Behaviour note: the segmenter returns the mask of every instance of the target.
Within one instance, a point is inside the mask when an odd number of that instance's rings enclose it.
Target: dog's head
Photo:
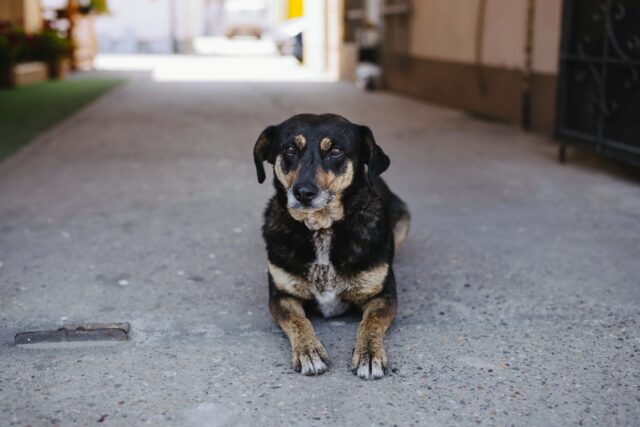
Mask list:
[[[300,114],[292,117],[278,125],[268,127],[261,133],[254,147],[254,159],[258,180],[261,184],[266,178],[263,162],[267,161],[274,165],[275,182],[276,188],[286,192],[288,210],[317,211],[340,199],[345,190],[366,180],[371,186],[376,177],[387,169],[390,162],[388,157],[376,143],[372,133],[368,127],[355,124],[341,116],[332,114],[315,115],[311,114]]]

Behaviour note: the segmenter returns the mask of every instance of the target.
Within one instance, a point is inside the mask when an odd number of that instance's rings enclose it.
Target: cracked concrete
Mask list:
[[[363,93],[342,82],[161,82],[139,78],[119,87],[0,166],[0,425],[264,425],[635,425],[640,417],[640,262],[640,189],[637,178],[595,164],[588,156],[574,155],[567,166],[555,162],[555,146],[546,139],[508,127],[478,121],[458,112],[387,93]],[[353,316],[312,320],[333,361],[328,374],[306,378],[289,369],[289,345],[268,312],[265,252],[260,235],[261,213],[272,188],[257,183],[251,157],[252,145],[263,127],[280,121],[294,112],[334,112],[370,126],[393,161],[385,179],[410,206],[414,220],[407,243],[398,253],[395,270],[399,289],[399,314],[385,341],[394,375],[369,383],[352,376],[348,364],[359,318]],[[131,341],[113,346],[64,349],[24,349],[11,344],[15,332],[84,321],[132,322]]]

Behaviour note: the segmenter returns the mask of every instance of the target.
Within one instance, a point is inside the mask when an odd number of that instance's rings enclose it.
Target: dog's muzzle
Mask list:
[[[289,209],[308,210],[313,211],[322,209],[331,201],[332,197],[329,191],[320,189],[315,186],[307,185],[295,185],[287,190],[287,205]]]

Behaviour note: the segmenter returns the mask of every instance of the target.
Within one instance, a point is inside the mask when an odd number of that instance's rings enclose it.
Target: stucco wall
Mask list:
[[[534,28],[534,48],[532,57],[534,71],[545,73],[557,74],[558,66],[559,44],[561,30],[562,4],[562,0],[536,0],[536,6]]]
[[[411,36],[409,50],[412,56],[452,61],[469,62],[473,61],[474,55],[475,32],[479,0],[419,0],[413,2],[413,12],[411,24]]]
[[[486,0],[484,32],[484,40],[481,57],[482,63],[486,65],[507,68],[524,68],[525,58],[527,0]]]
[[[400,61],[389,61],[384,64],[385,82],[390,89],[469,111],[481,116],[516,124],[523,124],[537,131],[551,134],[554,126],[557,64],[561,29],[562,0],[535,0],[533,19],[533,49],[531,57],[532,73],[529,77],[529,93],[525,96],[525,80],[527,25],[530,0],[412,0],[413,10],[410,22],[409,56]]]
[[[467,63],[474,63],[476,59],[476,46],[481,0],[414,0],[411,28],[410,55],[420,58]],[[480,52],[481,63],[490,66],[520,69],[524,68],[527,8],[528,0],[485,0],[483,41]],[[536,8],[534,18],[534,37],[533,70],[548,73],[555,73],[557,68],[557,60],[560,32],[561,0],[536,0]]]

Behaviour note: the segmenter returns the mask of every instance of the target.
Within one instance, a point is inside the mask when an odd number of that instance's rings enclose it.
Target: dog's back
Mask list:
[[[374,189],[383,200],[386,207],[393,230],[395,246],[397,250],[404,242],[408,234],[410,223],[410,214],[407,205],[394,193],[390,189],[384,180],[378,177],[374,182]]]

